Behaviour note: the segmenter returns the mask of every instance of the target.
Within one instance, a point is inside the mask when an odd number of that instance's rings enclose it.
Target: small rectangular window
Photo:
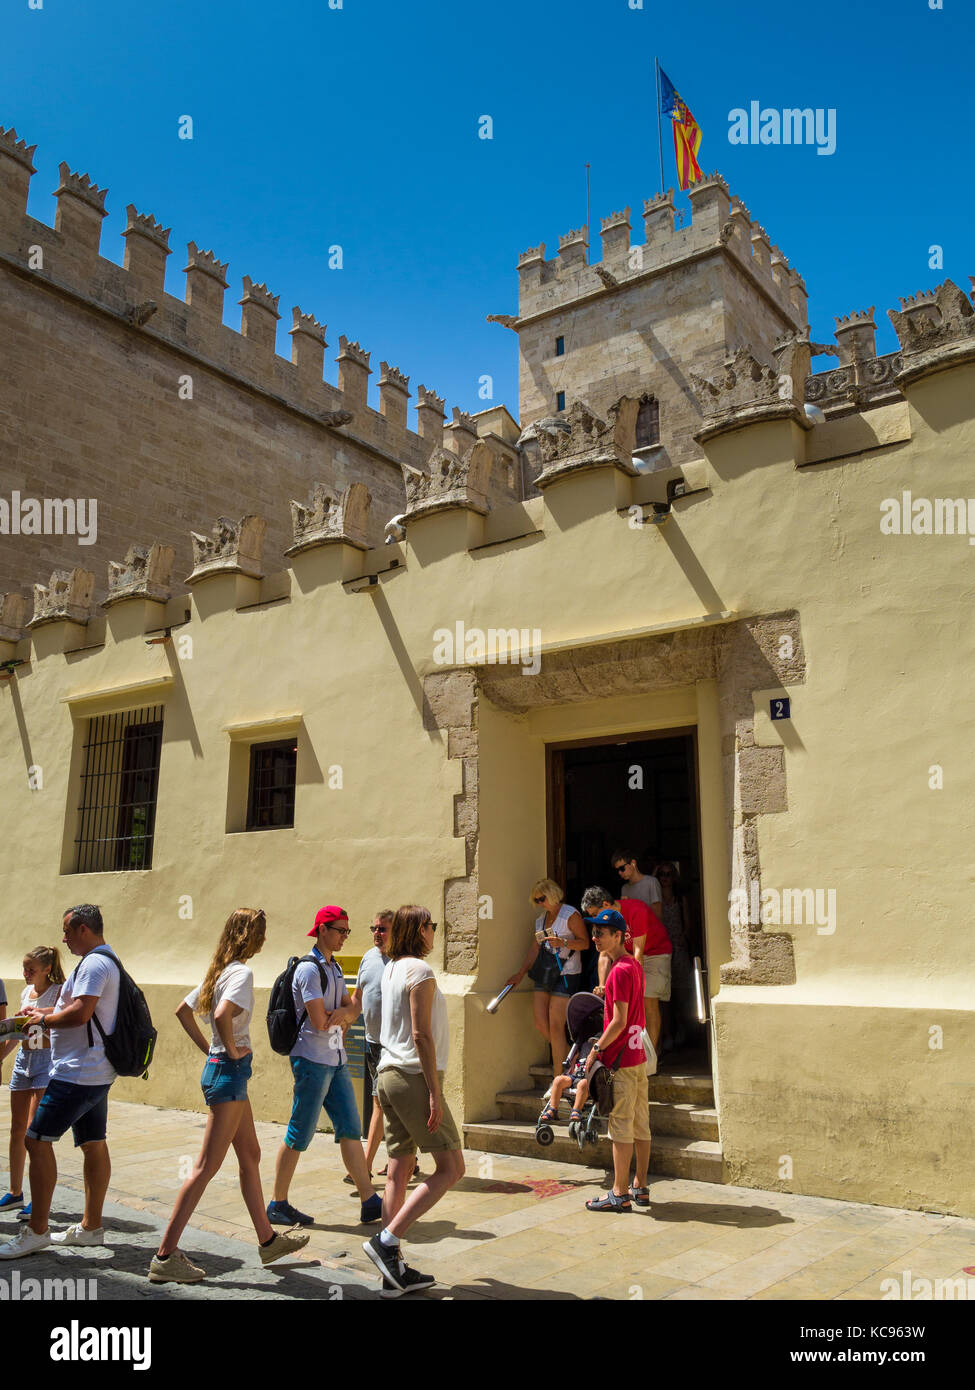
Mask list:
[[[78,848],[76,873],[151,869],[162,733],[162,706],[95,717],[89,720],[81,779],[81,801],[76,842]]]
[[[258,830],[268,828],[286,828],[294,826],[297,745],[295,738],[277,742],[252,745],[250,752],[250,769],[248,799],[247,830]]]
[[[557,393],[556,402],[556,408],[558,412],[563,412],[565,409],[565,392],[561,391]]]
[[[564,344],[564,337],[559,335],[556,339],[555,350],[555,356],[563,356],[565,351]]]

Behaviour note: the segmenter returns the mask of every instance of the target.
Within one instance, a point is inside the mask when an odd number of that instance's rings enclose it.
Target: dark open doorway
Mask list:
[[[577,906],[586,887],[601,885],[619,897],[623,883],[610,862],[615,849],[630,849],[643,874],[650,874],[661,859],[675,863],[679,874],[679,896],[686,900],[686,913],[680,909],[691,960],[699,958],[702,969],[701,985],[706,997],[707,963],[703,927],[695,730],[689,728],[551,745],[547,747],[549,874],[563,887],[566,903]],[[698,1019],[693,994],[674,990],[672,1016],[673,1033],[684,1035],[673,1056],[710,1071],[710,1029]]]

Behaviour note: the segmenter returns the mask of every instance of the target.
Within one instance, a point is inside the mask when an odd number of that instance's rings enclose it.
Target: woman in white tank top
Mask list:
[[[517,986],[530,970],[534,988],[533,1009],[535,1028],[551,1044],[553,1077],[559,1077],[568,1047],[565,1028],[568,998],[582,986],[581,955],[591,943],[579,912],[563,902],[563,890],[551,879],[543,878],[534,883],[530,896],[533,908],[541,910],[536,920],[534,938],[520,970],[505,983]]]

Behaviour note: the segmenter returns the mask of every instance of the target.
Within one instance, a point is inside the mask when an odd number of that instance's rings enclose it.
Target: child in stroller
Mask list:
[[[568,1133],[582,1151],[586,1143],[595,1144],[600,1136],[598,1104],[590,1096],[590,1080],[586,1076],[586,1061],[593,1043],[603,1032],[604,1002],[591,993],[579,993],[570,998],[567,1011],[566,1025],[572,1042],[572,1047],[563,1065],[562,1074],[556,1078],[544,1097],[544,1104],[536,1122],[536,1142],[545,1147],[551,1145],[555,1137],[552,1125],[557,1119],[560,1102],[567,1095],[571,1105]]]

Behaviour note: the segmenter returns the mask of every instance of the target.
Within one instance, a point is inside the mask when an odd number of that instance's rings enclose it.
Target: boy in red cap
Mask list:
[[[333,954],[343,947],[350,930],[346,912],[336,904],[320,908],[309,936],[317,938],[317,944],[295,970],[292,987],[296,1016],[300,1023],[297,1040],[289,1055],[294,1081],[293,1109],[286,1135],[276,1159],[273,1198],[266,1209],[270,1223],[282,1225],[311,1225],[314,1218],[292,1207],[288,1200],[290,1185],[300,1157],[312,1142],[323,1107],[328,1116],[346,1167],[355,1184],[361,1201],[360,1219],[364,1224],[381,1219],[382,1200],[371,1184],[361,1141],[361,1124],[343,1042],[343,1029],[359,1015],[345,987],[343,972]]]

